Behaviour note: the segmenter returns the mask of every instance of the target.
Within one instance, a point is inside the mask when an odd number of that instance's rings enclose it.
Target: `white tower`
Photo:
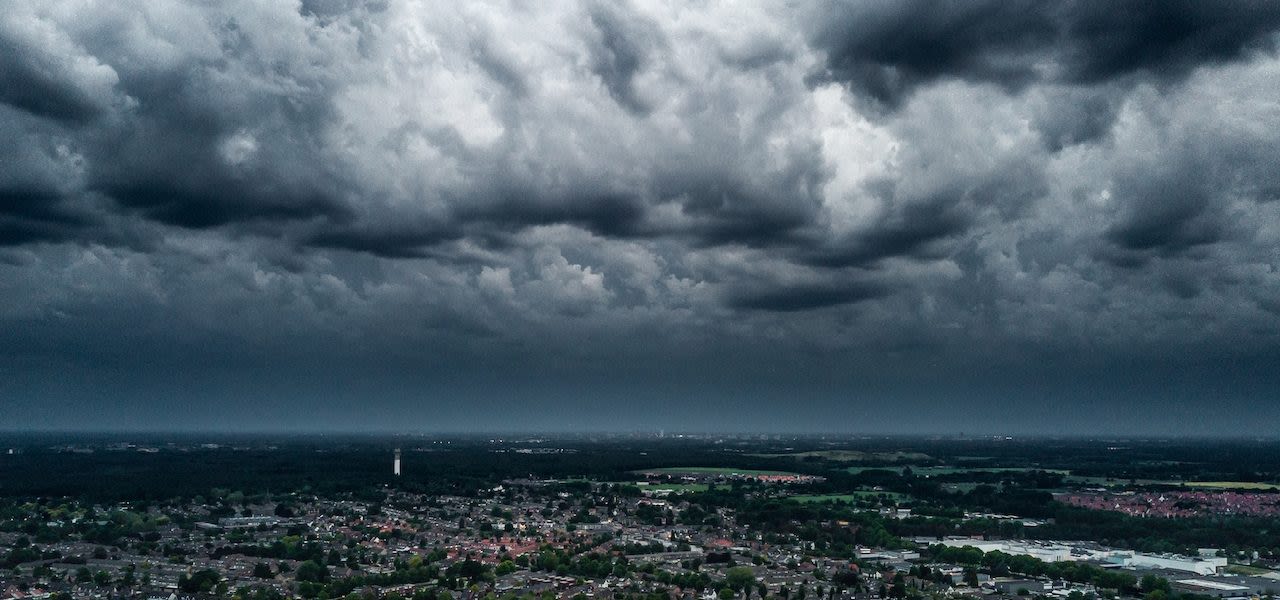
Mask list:
[[[401,476],[401,450],[397,448],[394,455],[393,472],[395,476]]]

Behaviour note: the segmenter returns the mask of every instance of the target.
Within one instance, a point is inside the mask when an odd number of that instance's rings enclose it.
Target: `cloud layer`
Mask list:
[[[16,404],[33,424],[41,398],[91,399],[104,379],[136,391],[178,366],[186,373],[244,373],[253,365],[274,365],[285,379],[304,380],[318,364],[387,383],[505,375],[546,390],[578,385],[606,396],[634,386],[751,381],[838,403],[885,378],[911,397],[906,379],[927,375],[942,383],[915,396],[941,397],[951,374],[1004,366],[1029,374],[1039,359],[1087,377],[1116,374],[1128,360],[1218,373],[1209,388],[1250,401],[1263,371],[1220,374],[1225,364],[1264,364],[1280,347],[1280,7],[1270,2],[1178,3],[858,2],[811,5],[650,2],[488,2],[451,6],[411,1],[66,2],[18,4],[0,20],[0,358]]]

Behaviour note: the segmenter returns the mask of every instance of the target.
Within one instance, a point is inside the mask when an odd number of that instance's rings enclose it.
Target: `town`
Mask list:
[[[483,599],[666,600],[874,600],[882,598],[988,597],[1185,599],[1270,597],[1280,586],[1273,547],[1246,547],[1227,533],[1220,545],[1159,552],[1145,542],[1045,538],[1068,527],[1060,518],[979,510],[949,511],[928,497],[924,483],[935,477],[955,480],[959,470],[928,466],[830,471],[828,475],[753,468],[677,466],[634,470],[626,482],[579,477],[499,477],[461,493],[423,492],[405,475],[425,461],[440,462],[431,448],[383,453],[387,477],[382,484],[353,490],[268,492],[215,488],[194,496],[104,503],[68,497],[12,497],[0,514],[0,599],[17,600],[104,598],[269,600],[283,598],[374,600],[478,600]],[[1091,515],[1114,514],[1123,519],[1145,518],[1116,512],[1144,496],[1118,490],[1105,496],[1087,489],[1051,499]],[[47,456],[133,456],[228,451],[215,445],[191,449],[119,445],[101,449],[57,447]],[[517,454],[532,460],[581,456],[586,450],[502,446],[480,445],[491,456]],[[1219,493],[1228,510],[1236,510],[1242,493],[1199,491],[1200,510],[1211,510]],[[857,492],[815,494],[850,477],[863,477]],[[1248,494],[1252,506],[1275,506],[1280,495],[1257,491]],[[1003,493],[1012,494],[1017,484],[1006,471],[972,471],[969,478],[1004,472]],[[1171,524],[1190,513],[1150,516],[1145,523]],[[935,483],[944,487],[970,487],[965,499],[991,490],[973,484]],[[827,450],[824,461],[851,457]],[[1079,508],[1092,497],[1101,505]],[[870,459],[899,459],[872,453]]]

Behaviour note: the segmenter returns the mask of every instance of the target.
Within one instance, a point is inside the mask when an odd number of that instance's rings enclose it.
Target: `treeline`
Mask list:
[[[577,557],[560,549],[544,546],[536,556],[530,561],[529,568],[536,571],[540,570],[553,572],[559,575],[589,578],[602,578],[610,575],[625,576],[630,570],[630,564],[625,557],[618,557],[592,552]]]
[[[303,542],[289,536],[283,540],[278,540],[268,545],[237,545],[219,546],[212,551],[210,557],[216,559],[237,554],[251,557],[305,561],[326,562],[326,555],[321,545],[315,543]]]
[[[821,503],[805,504],[790,500],[776,499],[747,499],[736,510],[739,523],[757,528],[763,532],[771,534],[793,534],[803,540],[813,542],[816,548],[829,554],[851,556],[856,545],[894,548],[908,548],[914,546],[890,531],[886,526],[886,520],[873,513],[860,512],[850,507]]]
[[[14,547],[13,547],[0,558],[0,568],[12,568],[22,563],[30,562],[40,560],[61,558],[61,554],[55,551],[42,552],[36,548],[32,547],[28,539],[24,537],[18,539]]]
[[[1192,555],[1198,547],[1224,547],[1230,552],[1246,549],[1252,549],[1271,556],[1280,556],[1280,524],[1273,518],[1226,516],[1211,516],[1171,519],[1132,517],[1118,512],[1093,510],[1057,505],[1051,522],[1034,530],[1033,535],[1042,539],[1091,539],[1103,544],[1152,552],[1177,552]]]
[[[378,586],[382,587],[426,583],[437,579],[441,573],[437,567],[427,565],[401,569],[388,573],[363,575],[346,578],[332,582],[328,589],[328,596],[332,598],[344,596],[357,589],[367,586]]]
[[[957,477],[946,473],[902,482],[903,467],[958,465],[975,470],[1011,467],[1027,470],[964,474],[965,480],[995,485],[1010,481],[1022,489],[1057,487],[1062,477],[1049,469],[1067,469],[1074,474],[1129,479],[1187,479],[1273,481],[1280,477],[1280,444],[1242,441],[1184,442],[1127,441],[1121,451],[1111,443],[1086,440],[935,440],[911,439],[845,440],[836,451],[830,441],[797,439],[741,442],[741,452],[727,453],[715,442],[690,439],[593,441],[570,438],[547,443],[566,452],[520,453],[476,439],[456,439],[427,458],[406,448],[403,476],[391,476],[390,451],[404,441],[355,436],[331,441],[304,437],[268,440],[276,449],[268,450],[260,437],[225,440],[251,449],[201,448],[197,443],[211,438],[174,437],[150,440],[159,447],[171,442],[184,444],[184,450],[143,453],[125,450],[73,453],[50,450],[51,446],[142,440],[23,436],[9,442],[24,449],[0,462],[0,497],[69,496],[108,501],[190,498],[216,487],[252,494],[305,490],[322,495],[366,491],[391,483],[413,492],[463,494],[492,487],[494,480],[523,477],[556,478],[582,477],[602,481],[634,481],[634,471],[650,468],[693,465],[785,470],[829,476],[838,492],[853,484],[874,485],[927,497],[933,485]],[[849,465],[885,467],[855,475],[842,472]]]
[[[434,449],[429,455],[405,449],[402,476],[394,477],[391,472],[391,451],[403,441],[330,443],[306,441],[283,442],[275,449],[190,448],[182,452],[165,450],[155,453],[124,451],[99,451],[91,453],[67,453],[33,446],[0,462],[0,498],[68,497],[94,501],[157,501],[206,495],[213,487],[250,495],[299,491],[324,496],[346,493],[370,493],[390,483],[405,491],[429,494],[473,495],[506,478],[582,478],[600,481],[635,481],[637,470],[691,464],[745,468],[811,470],[784,458],[727,456],[714,443],[698,441],[626,440],[616,442],[562,441],[554,443],[566,453],[517,453],[481,440],[456,440],[444,449]]]
[[[1147,552],[1193,554],[1202,547],[1220,547],[1233,554],[1243,550],[1256,550],[1263,555],[1280,556],[1280,528],[1275,519],[1232,516],[1210,516],[1169,519],[1134,517],[1119,512],[1090,510],[1053,503],[1051,516],[1044,524],[1028,527],[1017,521],[990,519],[961,520],[943,517],[915,517],[887,522],[887,527],[895,534],[905,537],[964,535],[986,536],[1011,539],[1086,539],[1105,545]]]

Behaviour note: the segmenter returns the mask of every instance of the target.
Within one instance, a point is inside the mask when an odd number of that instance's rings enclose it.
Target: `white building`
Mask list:
[[[1117,551],[1092,549],[1066,543],[1042,541],[984,540],[969,538],[948,538],[940,543],[950,547],[962,547],[971,546],[984,552],[999,551],[1006,554],[1028,556],[1047,562],[1058,562],[1108,558],[1114,555]]]
[[[1227,559],[1223,557],[1191,557],[1173,554],[1164,554],[1160,555],[1137,553],[1117,554],[1116,558],[1123,566],[1135,568],[1157,568],[1184,571],[1204,575],[1210,575],[1227,566]]]
[[[1172,554],[1147,554],[1099,547],[1095,545],[1054,542],[999,540],[984,540],[972,538],[947,538],[940,543],[949,547],[973,547],[984,552],[999,551],[1006,554],[1030,556],[1046,562],[1089,560],[1103,560],[1129,568],[1169,569],[1205,575],[1212,575],[1227,566],[1227,558],[1215,556],[1187,556]]]

